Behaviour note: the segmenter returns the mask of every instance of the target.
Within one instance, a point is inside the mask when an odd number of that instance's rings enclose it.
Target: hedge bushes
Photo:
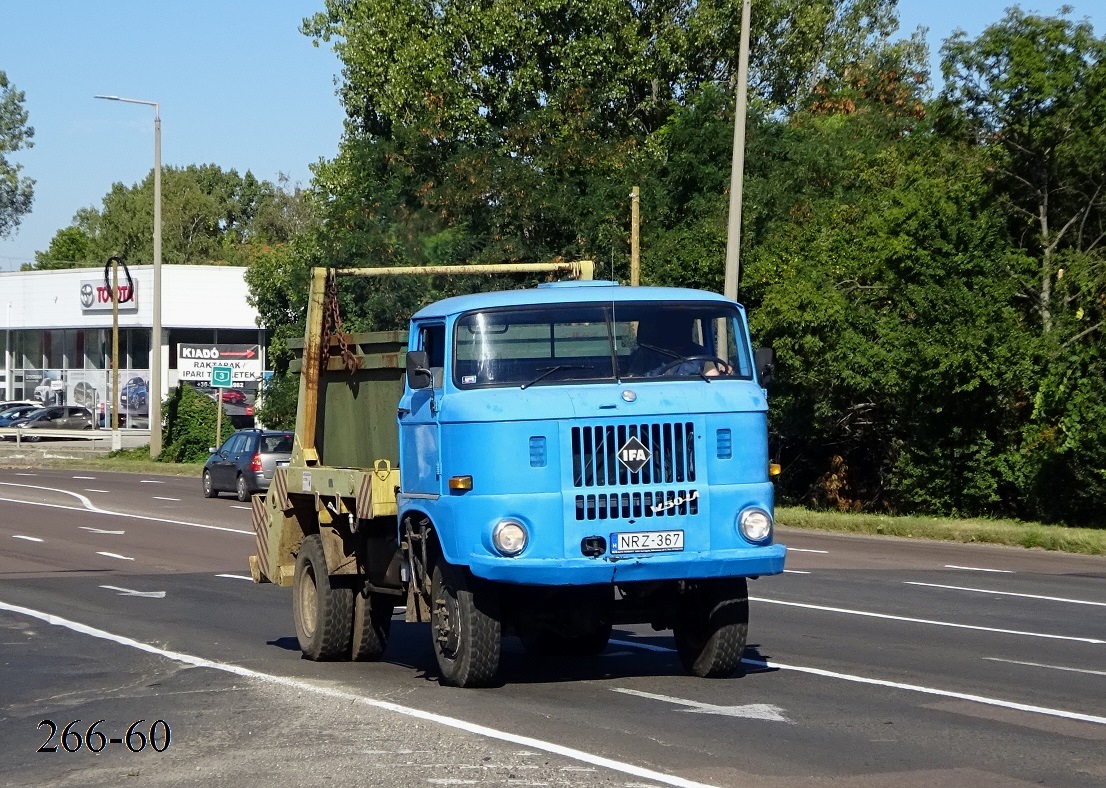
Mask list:
[[[207,459],[209,447],[217,445],[217,432],[218,406],[215,401],[197,392],[195,388],[187,385],[181,385],[171,392],[165,404],[165,425],[163,439],[163,449],[157,459],[164,462],[201,462]],[[229,418],[224,411],[223,425],[225,434],[229,434],[234,429]]]

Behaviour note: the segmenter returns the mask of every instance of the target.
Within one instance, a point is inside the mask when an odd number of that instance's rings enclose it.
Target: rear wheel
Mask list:
[[[464,568],[451,566],[442,558],[435,563],[432,577],[431,628],[434,650],[441,673],[441,683],[459,687],[486,686],[493,681],[498,671],[501,648],[501,625],[495,592],[474,584]]]
[[[696,676],[707,678],[721,678],[731,675],[740,664],[746,643],[748,627],[748,601],[746,578],[722,578],[697,581],[681,594],[679,618],[673,629],[678,654],[687,671]]]
[[[334,587],[328,574],[322,540],[318,533],[305,537],[296,559],[293,587],[293,610],[297,637],[304,656],[309,659],[319,661],[349,658],[351,641],[351,625],[353,613],[353,588]]]
[[[250,492],[244,475],[238,474],[236,482],[236,493],[237,499],[241,502],[248,502],[250,499]]]
[[[376,661],[381,659],[387,646],[394,606],[394,597],[384,594],[372,593],[367,588],[354,595],[351,658],[355,661]]]
[[[202,481],[203,493],[205,498],[213,498],[218,497],[218,493],[214,488],[210,472],[205,470],[202,476]]]

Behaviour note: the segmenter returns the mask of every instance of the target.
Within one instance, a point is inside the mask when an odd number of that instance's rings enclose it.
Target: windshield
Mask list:
[[[752,368],[738,309],[722,303],[642,302],[507,308],[470,313],[458,319],[454,339],[454,381],[459,387],[563,385],[618,380],[658,380],[667,378],[752,379]]]

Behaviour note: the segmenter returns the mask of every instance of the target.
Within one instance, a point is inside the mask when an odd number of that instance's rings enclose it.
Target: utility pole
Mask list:
[[[745,150],[747,95],[751,0],[743,0],[736,93],[734,130],[725,273],[724,296],[737,301],[740,269],[740,247],[743,177]]]
[[[638,186],[633,186],[631,194],[631,267],[630,286],[636,286],[640,285],[640,222],[639,211],[640,191]]]

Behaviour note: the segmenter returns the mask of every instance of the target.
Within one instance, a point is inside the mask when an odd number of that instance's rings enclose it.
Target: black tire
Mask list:
[[[250,498],[250,491],[244,475],[238,474],[236,481],[236,497],[241,502],[249,502]]]
[[[681,595],[679,620],[673,628],[677,651],[686,670],[693,675],[705,678],[722,678],[731,675],[741,663],[748,632],[748,596],[746,578],[722,578],[710,580],[697,581]]]
[[[215,498],[219,496],[218,491],[214,489],[213,482],[209,471],[205,470],[202,476],[202,483],[203,493],[205,498]]]
[[[372,593],[367,588],[354,596],[351,657],[353,661],[378,661],[383,657],[389,637],[393,611],[396,597],[385,594]]]
[[[607,623],[582,634],[571,636],[565,636],[547,629],[541,629],[523,634],[521,638],[524,646],[528,653],[538,656],[591,657],[602,653],[607,647],[612,629],[611,624]]]
[[[353,587],[334,587],[328,574],[322,540],[318,533],[305,537],[296,559],[293,587],[293,611],[297,638],[304,656],[314,661],[323,661],[349,658],[351,643],[351,627],[353,611]]]
[[[493,591],[473,586],[465,569],[449,565],[442,558],[435,563],[432,578],[431,620],[431,633],[435,654],[441,673],[441,684],[459,687],[488,686],[497,676],[501,649],[501,626],[496,595]]]

